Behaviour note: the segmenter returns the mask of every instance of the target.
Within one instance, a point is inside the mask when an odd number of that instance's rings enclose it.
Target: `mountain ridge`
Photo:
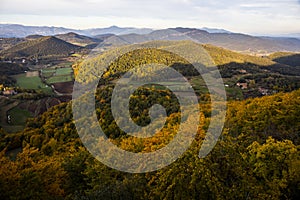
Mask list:
[[[285,51],[300,52],[300,39],[295,38],[260,36],[255,36],[239,33],[235,33],[220,29],[216,29],[204,28],[200,29],[196,28],[188,28],[180,27],[155,30],[144,28],[123,28],[115,26],[104,28],[87,29],[83,30],[68,29],[61,27],[47,27],[0,24],[0,37],[29,36],[26,34],[35,35],[53,35],[66,41],[78,45],[83,46],[87,45],[93,47],[100,43],[100,46],[116,46],[158,40],[191,40],[203,44],[209,44],[240,52],[251,54],[252,53],[263,55],[279,51]]]
[[[92,37],[90,37],[83,35],[78,34],[74,32],[68,32],[70,33],[63,34],[59,34],[55,35],[55,37],[65,41],[72,44],[80,46],[84,46],[102,42],[103,40]]]
[[[7,49],[0,52],[0,55],[7,58],[14,58],[29,57],[36,56],[40,57],[55,56],[67,55],[79,49],[80,47],[72,44],[60,39],[53,36],[45,36],[40,38],[29,40],[19,43],[12,47]]]
[[[0,24],[0,38],[16,37],[19,38],[25,37],[29,35],[34,35],[36,34],[46,36],[52,36],[60,34],[65,34],[71,32],[87,36],[93,36],[105,34],[126,34],[133,33],[146,34],[154,30],[147,28],[122,27],[114,26],[113,26],[101,28],[79,29],[66,28],[62,27],[48,26],[27,26],[19,24]]]
[[[157,40],[191,40],[198,43],[203,44],[210,44],[216,46],[221,47],[235,51],[246,53],[253,53],[265,55],[274,52],[281,51],[285,51],[300,52],[300,40],[295,38],[283,38],[263,37],[259,37],[238,33],[210,33],[204,30],[200,30],[195,28],[186,28],[179,27],[175,28],[171,28],[167,29],[156,30],[148,34],[140,35],[136,34],[118,35],[112,37],[105,40],[103,45],[108,45],[117,46],[129,44],[133,44],[143,42]]]

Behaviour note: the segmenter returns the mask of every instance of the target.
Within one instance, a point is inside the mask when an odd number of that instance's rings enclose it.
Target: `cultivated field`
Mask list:
[[[58,83],[63,82],[67,82],[72,81],[74,77],[73,75],[73,71],[71,67],[67,67],[61,68],[54,67],[50,68],[41,70],[41,76],[47,83],[48,84]]]
[[[43,83],[38,75],[36,76],[28,76],[27,73],[24,73],[20,74],[13,76],[16,80],[17,82],[17,86],[21,88],[27,89],[31,89],[43,91],[44,92],[50,94],[52,93],[52,89],[47,85]]]

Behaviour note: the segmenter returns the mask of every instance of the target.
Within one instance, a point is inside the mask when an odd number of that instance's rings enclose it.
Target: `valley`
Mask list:
[[[14,54],[15,57],[8,56],[5,54],[1,62],[3,72],[1,86],[2,99],[6,99],[1,102],[1,111],[2,113],[0,126],[4,128],[7,132],[15,132],[20,131],[25,127],[26,121],[29,117],[36,117],[46,111],[51,107],[60,103],[70,101],[71,99],[74,76],[72,65],[77,58],[72,55],[73,49],[63,48],[59,53],[45,50],[45,54],[36,54],[35,51],[44,51],[39,47],[46,48],[54,48],[61,49],[62,45],[66,45],[63,40],[60,45],[56,39],[52,40],[47,37],[43,38],[39,37],[21,44],[14,47],[18,53]],[[9,69],[12,65],[18,70]],[[8,52],[12,53],[14,50],[9,48]],[[23,55],[20,57],[17,55]]]
[[[112,47],[106,46],[110,38],[105,40],[95,39],[85,36],[81,36],[75,33],[60,34],[57,37],[29,36],[24,39],[20,39],[18,43],[11,47],[4,50],[0,53],[4,72],[4,77],[2,74],[2,89],[3,97],[8,98],[12,103],[1,103],[1,109],[3,113],[0,125],[8,132],[14,132],[25,126],[27,117],[36,117],[44,112],[49,108],[59,103],[71,100],[72,91],[74,79],[74,74],[73,70],[77,70],[79,60],[88,55],[90,45],[100,43],[97,48],[105,48],[111,49]],[[268,56],[256,56],[238,53],[230,50],[210,45],[203,45],[203,48],[207,51],[218,68],[224,81],[228,100],[240,100],[252,97],[257,97],[274,94],[282,91],[287,92],[300,88],[300,64],[299,54],[291,53],[275,53]],[[206,84],[199,75],[186,75],[198,95],[206,95],[208,92]],[[10,123],[6,120],[9,115],[13,121],[15,118],[13,110],[21,110],[24,114],[22,123]],[[15,71],[16,75],[10,75],[9,65],[19,65],[19,71]],[[292,62],[284,62],[286,57],[291,57]],[[11,80],[11,82],[6,82],[3,80]],[[73,46],[76,44],[82,47]],[[102,41],[105,45],[101,46]],[[84,44],[88,47],[83,48]]]
[[[0,199],[182,199],[298,199],[300,186],[299,155],[300,133],[300,40],[295,38],[268,38],[252,36],[215,29],[174,28],[158,30],[111,27],[107,29],[93,29],[77,31],[74,29],[38,27],[30,27],[27,32],[14,32],[14,36],[23,36],[19,38],[9,37],[9,31],[3,31],[0,45]],[[130,173],[111,168],[97,160],[90,152],[84,142],[91,143],[94,149],[101,148],[100,142],[106,140],[126,152],[146,154],[162,150],[175,138],[182,122],[189,123],[183,130],[187,133],[185,137],[195,131],[195,137],[189,148],[171,164],[163,168],[143,173]],[[135,124],[145,127],[151,123],[151,110],[153,105],[161,105],[165,110],[165,124],[151,137],[141,138],[130,135],[117,125],[129,123],[124,118],[115,120],[112,107],[112,96],[117,84],[125,86],[120,94],[127,94],[125,90],[129,83],[137,89],[130,95],[128,106],[130,117]],[[180,83],[180,79],[154,67],[145,72],[143,66],[152,65],[164,65],[180,74],[190,83],[189,89],[196,93],[196,103],[186,106],[191,110],[199,106],[199,116],[195,117],[184,112],[176,95],[182,95],[188,102],[194,96]],[[212,151],[203,158],[199,158],[199,151],[204,143],[212,121],[222,121],[218,114],[227,112],[221,134]],[[79,102],[84,113],[89,107],[88,90],[79,96],[80,102],[72,99],[74,83],[80,89],[94,89],[89,85],[97,81],[93,94],[95,120],[90,116],[82,116],[79,120],[74,118],[74,105]],[[223,91],[218,87],[217,81],[221,81],[226,93],[226,102],[216,94]],[[106,136],[93,136],[93,128],[99,126]],[[152,74],[151,80],[160,80],[143,86],[143,78],[147,79]],[[145,163],[138,160],[133,164],[142,169],[147,167]],[[119,111],[127,110],[125,103],[118,100]],[[115,153],[107,149],[108,160],[114,160]],[[122,77],[128,72],[132,73],[134,69],[136,77]],[[179,47],[185,56],[174,53]],[[197,129],[192,131],[191,124],[196,121]],[[206,83],[205,76],[214,80]],[[78,127],[76,123],[81,123],[84,127]],[[119,52],[125,52],[116,58]],[[214,108],[211,99],[215,100]],[[201,49],[200,53],[194,49]]]

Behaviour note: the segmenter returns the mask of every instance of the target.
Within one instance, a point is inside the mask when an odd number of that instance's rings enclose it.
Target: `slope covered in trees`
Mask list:
[[[295,67],[300,67],[300,55],[299,53],[285,52],[277,52],[272,54],[268,57],[270,58],[278,63]]]
[[[42,37],[37,39],[31,40],[26,41],[18,44],[8,49],[2,51],[0,55],[5,58],[10,58],[31,57],[29,58],[36,57],[41,57],[62,56],[66,56],[75,51],[79,49],[79,47],[75,45],[66,42],[62,40],[52,36],[45,36],[47,37]]]
[[[59,199],[67,198],[76,199],[161,199],[287,199],[299,199],[300,174],[299,167],[300,162],[299,145],[300,90],[289,93],[281,93],[271,96],[228,103],[228,114],[222,135],[214,149],[208,156],[202,159],[198,158],[198,151],[210,117],[201,116],[204,123],[199,128],[195,142],[185,154],[171,165],[158,171],[144,174],[130,174],[114,170],[107,167],[93,158],[82,145],[72,121],[71,104],[62,104],[51,109],[39,117],[29,121],[26,128],[22,133],[6,135],[2,130],[0,169],[1,199],[13,198],[26,199],[30,198]],[[125,137],[110,139],[122,148],[135,152],[150,151],[161,137],[145,140],[141,145],[141,141],[130,141]],[[14,159],[7,157],[14,155],[11,150],[22,146],[23,151]],[[97,94],[97,99],[107,99],[107,91]],[[174,115],[170,115],[169,120],[176,119],[176,110]],[[162,130],[162,135],[168,135],[167,130]],[[102,112],[108,112],[107,108],[102,108]]]
[[[99,72],[97,68],[104,58],[114,56],[119,49],[135,47],[140,47],[139,53],[136,51],[126,55],[122,55],[120,59],[118,58],[115,63],[111,65],[102,78],[107,80],[117,79],[129,69],[149,63],[156,63],[171,66],[190,79],[196,92],[203,93],[208,92],[204,82],[199,80],[199,74],[192,65],[182,58],[177,57],[172,53],[172,49],[183,48],[186,55],[192,55],[204,65],[213,65],[217,66],[223,79],[225,85],[227,85],[226,91],[229,99],[242,99],[273,94],[281,91],[288,92],[300,88],[300,70],[299,66],[295,66],[279,63],[272,59],[272,56],[268,57],[262,57],[247,55],[235,52],[222,48],[209,45],[202,45],[187,41],[153,41],[136,45],[121,47],[107,51],[99,56],[93,57],[83,62],[73,64],[75,75],[82,74],[77,78],[84,77],[85,81],[96,79],[95,72]],[[202,49],[201,53],[194,55],[192,46]],[[209,67],[202,68],[204,74],[210,71]],[[246,87],[240,87],[241,82]],[[143,48],[143,45],[149,47],[154,48]]]
[[[188,150],[172,164],[157,171],[141,174],[133,174],[117,171],[106,166],[95,159],[83,145],[77,133],[72,112],[72,102],[59,104],[36,118],[29,119],[25,129],[21,132],[13,134],[8,134],[0,128],[0,199],[271,199],[299,199],[300,189],[300,155],[299,151],[300,139],[300,89],[287,93],[280,93],[259,98],[251,98],[240,101],[229,101],[227,105],[227,114],[224,128],[222,134],[212,152],[204,158],[197,157],[211,120],[216,120],[211,113],[210,96],[206,93],[199,93],[199,105],[201,109],[199,127],[194,141]],[[149,108],[155,104],[161,104],[166,110],[167,117],[165,126],[152,137],[142,139],[129,136],[119,128],[112,115],[111,108],[111,98],[116,80],[127,71],[137,65],[152,63],[162,63],[173,68],[189,78],[200,76],[186,60],[167,51],[171,45],[186,45],[186,42],[175,43],[166,41],[159,49],[145,48],[140,51],[132,51],[119,57],[105,72],[95,92],[95,111],[99,123],[90,123],[86,121],[85,128],[88,134],[91,127],[100,125],[109,140],[119,147],[127,151],[148,153],[162,148],[172,140],[178,129],[181,111],[175,96],[168,88],[155,85],[151,85],[145,88],[139,88],[131,95],[129,108],[132,120],[139,125],[144,126],[150,123]],[[263,58],[259,58],[232,53],[223,49],[210,46],[204,46],[216,60],[220,70],[228,70],[225,66],[237,67],[239,63],[248,71],[252,70],[260,72],[274,62]],[[90,75],[86,78],[94,80],[93,69],[102,60],[100,55],[76,66],[78,71]],[[161,42],[152,42],[153,47],[161,46]],[[187,49],[187,53],[193,50]]]
[[[134,34],[126,34],[115,36],[113,40],[107,40],[113,45],[125,45],[139,43],[148,41],[163,40],[190,40],[196,41],[201,44],[210,44],[216,46],[218,46],[235,51],[247,53],[255,53],[262,54],[280,51],[284,50],[287,51],[298,52],[300,49],[300,40],[296,38],[287,38],[265,37],[258,37],[244,34],[236,33],[210,33],[206,31],[193,28],[186,28],[176,27],[178,28],[173,28],[157,30],[151,32],[147,34],[140,35]],[[104,40],[104,45],[106,42]]]

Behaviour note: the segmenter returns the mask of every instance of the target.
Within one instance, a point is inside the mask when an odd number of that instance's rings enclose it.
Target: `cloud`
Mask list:
[[[252,30],[252,32],[281,30],[284,29],[294,30],[300,23],[299,15],[300,11],[300,0],[268,0],[264,1],[258,0],[247,1],[241,0],[233,0],[229,1],[219,0],[145,0],[147,1],[139,0],[53,0],[49,1],[31,0],[1,0],[0,7],[0,16],[2,21],[8,21],[14,19],[16,21],[33,19],[36,15],[35,23],[37,23],[39,18],[44,21],[45,25],[54,25],[58,23],[69,22],[73,19],[82,23],[85,19],[97,21],[96,27],[100,21],[102,24],[113,23],[117,25],[133,24],[131,26],[139,26],[143,25],[145,27],[153,25],[157,27],[172,25],[179,26],[193,26],[197,27],[208,26],[217,26],[239,31],[247,31]],[[286,26],[281,22],[285,20]]]

